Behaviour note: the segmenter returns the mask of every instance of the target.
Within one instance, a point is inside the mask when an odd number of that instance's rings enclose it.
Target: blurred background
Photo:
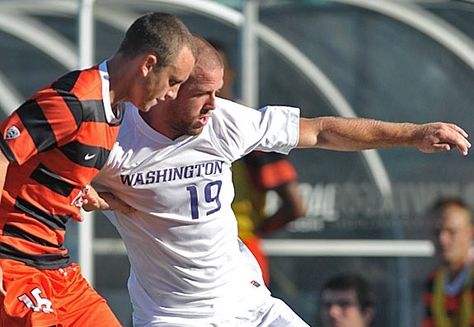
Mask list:
[[[236,72],[235,94],[247,104],[256,107],[268,104],[284,104],[300,107],[303,116],[340,115],[350,117],[366,117],[402,122],[453,121],[464,127],[469,134],[474,134],[474,1],[436,0],[246,0],[237,1],[171,0],[165,1],[73,0],[0,0],[0,111],[3,118],[36,90],[70,70],[91,65],[111,55],[118,46],[125,30],[137,16],[148,11],[165,11],[177,14],[192,31],[225,44]],[[377,313],[375,326],[394,327],[418,326],[422,313],[422,289],[424,281],[435,265],[432,237],[434,224],[425,215],[426,210],[439,195],[461,195],[470,205],[474,205],[474,172],[471,155],[465,158],[456,152],[426,155],[411,149],[340,153],[318,150],[298,150],[289,155],[298,172],[308,214],[265,240],[265,248],[270,256],[272,293],[284,300],[313,327],[318,321],[318,294],[323,281],[338,272],[359,272],[374,285],[377,293]],[[98,213],[80,228],[77,222],[70,222],[68,241],[73,259],[81,261],[86,276],[109,302],[124,326],[131,326],[131,307],[126,288],[129,266],[123,245],[111,224]],[[277,205],[270,192],[267,209],[270,213]]]

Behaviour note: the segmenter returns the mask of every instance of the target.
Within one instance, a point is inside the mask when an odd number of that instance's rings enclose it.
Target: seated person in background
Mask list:
[[[440,265],[430,276],[425,286],[424,298],[425,308],[425,315],[422,322],[422,327],[448,326],[461,327],[474,326],[473,294],[473,273],[472,268],[473,260],[470,249],[473,238],[473,230],[471,210],[463,200],[458,198],[440,198],[433,206],[429,212],[429,217],[436,220],[435,242],[437,255],[440,260]]]
[[[321,327],[366,327],[370,326],[374,319],[375,307],[375,297],[372,289],[368,282],[358,275],[352,274],[342,274],[334,277],[329,280],[323,285],[320,296],[320,305]]]
[[[232,167],[233,173],[233,181],[235,189],[235,196],[232,204],[232,208],[236,216],[238,224],[239,237],[256,258],[262,271],[264,282],[268,287],[270,280],[270,272],[268,258],[262,246],[261,237],[276,230],[284,228],[286,224],[305,215],[304,203],[299,191],[298,177],[295,168],[285,155],[269,152],[254,151],[243,158],[233,163]],[[228,51],[221,42],[214,40],[209,41],[216,48],[221,56],[224,66],[224,83],[219,93],[219,97],[234,100],[233,87],[235,73],[230,63]],[[276,211],[268,217],[265,213],[267,191],[274,191],[279,197],[279,205]]]

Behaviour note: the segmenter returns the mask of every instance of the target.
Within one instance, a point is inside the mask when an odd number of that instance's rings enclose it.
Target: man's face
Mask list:
[[[443,262],[454,268],[462,268],[466,262],[472,238],[472,226],[470,222],[468,211],[456,206],[449,206],[443,210],[437,222],[436,235],[436,244],[438,252]]]
[[[355,291],[353,290],[335,290],[327,289],[323,291],[321,298],[320,312],[322,321],[322,327],[364,327],[368,326],[371,318],[371,313],[363,313],[360,308]]]
[[[208,123],[211,113],[215,108],[216,92],[219,91],[223,84],[223,69],[207,70],[196,68],[187,82],[183,84],[176,99],[171,103],[169,115],[171,115],[170,126],[175,137],[183,135],[196,135],[201,133],[205,125]]]
[[[180,87],[188,78],[192,71],[194,64],[194,57],[191,50],[187,47],[183,47],[180,52],[175,58],[174,62],[167,66],[163,67],[154,66],[153,70],[148,73],[145,77],[141,89],[143,93],[140,98],[138,108],[142,111],[147,111],[160,100],[165,100],[166,98],[175,99]]]

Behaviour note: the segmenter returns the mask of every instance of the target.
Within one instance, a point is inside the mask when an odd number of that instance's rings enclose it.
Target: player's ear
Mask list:
[[[158,59],[156,55],[152,54],[147,54],[144,59],[142,66],[142,72],[143,76],[146,76],[155,69],[158,63]]]
[[[368,326],[369,326],[372,321],[373,320],[375,315],[375,311],[373,307],[369,307],[364,310],[363,315],[364,319]]]

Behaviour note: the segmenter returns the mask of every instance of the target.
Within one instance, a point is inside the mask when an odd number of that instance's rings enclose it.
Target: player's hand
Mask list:
[[[101,198],[95,189],[89,185],[86,185],[82,191],[81,199],[80,203],[82,208],[87,211],[102,210],[107,210],[109,209],[109,205],[104,201],[103,202]]]
[[[0,266],[0,295],[2,296],[6,296],[6,291],[3,286],[3,270]]]
[[[98,210],[117,210],[122,212],[126,214],[136,211],[135,209],[116,197],[111,193],[107,192],[103,192],[97,193],[95,189],[89,185],[87,185],[83,192],[82,199],[83,203],[82,208],[87,211]]]
[[[468,134],[460,127],[454,124],[436,122],[438,123],[431,123],[420,125],[415,135],[415,145],[419,151],[428,153],[445,151],[449,151],[453,148],[457,148],[462,155],[467,155],[468,151],[471,146],[470,142],[467,140]]]

